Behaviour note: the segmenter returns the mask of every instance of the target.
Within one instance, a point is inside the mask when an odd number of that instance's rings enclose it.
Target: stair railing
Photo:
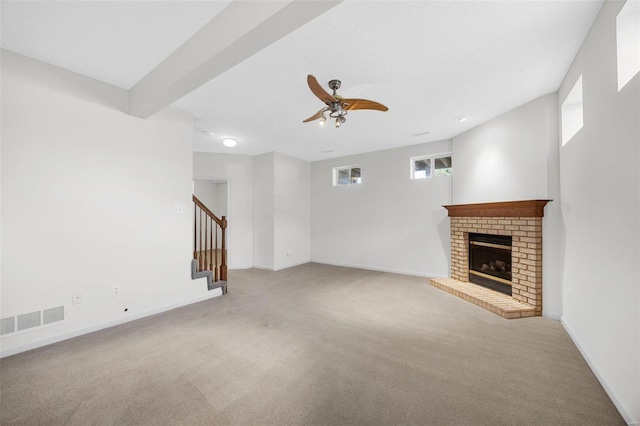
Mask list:
[[[193,257],[197,262],[197,272],[212,270],[214,282],[223,281],[227,282],[226,241],[226,230],[227,224],[226,215],[219,218],[212,212],[194,195],[192,198],[194,203],[194,244]]]

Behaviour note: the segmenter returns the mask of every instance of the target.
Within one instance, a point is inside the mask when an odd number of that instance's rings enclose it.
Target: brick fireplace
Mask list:
[[[444,206],[448,211],[451,225],[451,279],[431,279],[431,284],[502,316],[508,318],[538,316],[542,315],[542,218],[544,214],[544,207],[549,200],[527,200],[519,201]],[[511,249],[510,280],[505,282],[511,286],[511,296],[488,289],[469,282],[469,233],[505,236],[511,237]]]

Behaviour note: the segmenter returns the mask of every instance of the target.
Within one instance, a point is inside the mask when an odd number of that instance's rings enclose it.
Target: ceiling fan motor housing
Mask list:
[[[341,81],[339,80],[334,79],[334,80],[329,81],[328,85],[334,92],[335,95],[335,91],[341,87]]]

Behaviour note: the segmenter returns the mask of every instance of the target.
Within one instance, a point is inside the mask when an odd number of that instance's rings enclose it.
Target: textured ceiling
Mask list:
[[[544,94],[556,91],[601,6],[601,1],[350,1],[340,4],[174,103],[176,107],[192,113],[195,118],[194,151],[254,154],[276,151],[310,161],[438,140],[451,137]],[[2,2],[2,47],[128,89],[229,3],[225,2]],[[306,74],[314,74],[325,88],[330,78],[343,80],[339,95],[375,100],[389,106],[389,112],[352,111],[341,128],[301,122],[324,106],[306,86]],[[228,136],[238,139],[236,148],[225,148],[220,141]],[[453,120],[462,114],[470,117],[463,124]]]
[[[4,48],[122,88],[129,89],[231,2],[229,1],[48,1],[1,1],[1,43]]]

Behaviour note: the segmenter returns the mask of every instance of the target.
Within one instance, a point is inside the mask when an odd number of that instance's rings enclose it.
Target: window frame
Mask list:
[[[453,173],[453,166],[451,166],[452,172],[450,175],[439,175],[435,173],[435,161],[440,158],[450,157],[453,164],[453,152],[444,152],[442,153],[425,155],[417,156],[410,157],[410,180],[418,180],[429,179],[435,177],[451,176]],[[430,172],[428,176],[422,177],[416,177],[415,162],[423,160],[429,160],[430,168]]]
[[[583,90],[583,75],[580,74],[573,85],[571,89],[563,101],[560,108],[560,113],[561,147],[563,147],[577,135],[584,125],[584,113]]]
[[[334,187],[341,186],[347,186],[358,185],[362,184],[362,166],[359,164],[352,165],[332,167],[332,183]],[[348,183],[339,183],[339,172],[344,170],[348,170],[349,178]],[[359,169],[360,173],[359,182],[352,182],[352,169]]]
[[[637,54],[640,43],[640,28],[638,28],[637,23],[640,16],[640,4],[636,1],[626,0],[616,17],[616,57],[618,93],[640,72],[640,58]]]

